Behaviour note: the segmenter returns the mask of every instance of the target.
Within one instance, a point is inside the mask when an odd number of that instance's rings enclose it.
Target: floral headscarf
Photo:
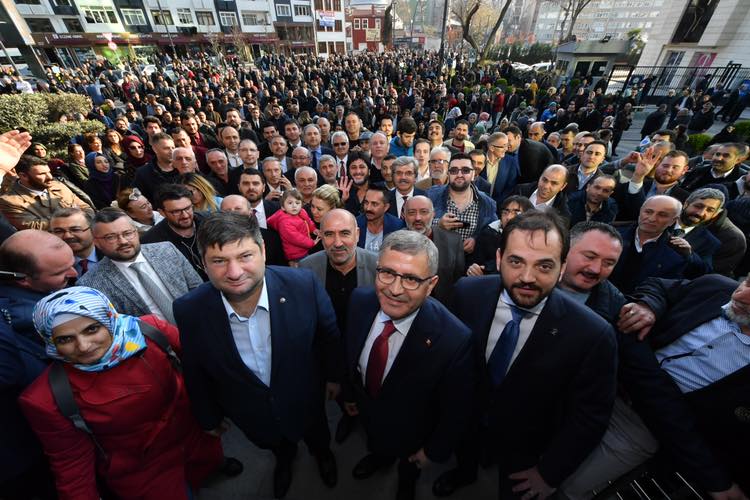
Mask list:
[[[74,366],[82,371],[96,372],[109,369],[146,348],[146,341],[141,331],[136,317],[118,314],[114,307],[106,296],[97,290],[88,287],[74,286],[49,295],[38,302],[34,308],[33,319],[36,329],[45,342],[47,355],[54,359],[65,360],[52,341],[52,329],[58,314],[75,315],[94,319],[106,327],[112,335],[113,341],[109,349],[98,362],[91,364],[75,364]]]

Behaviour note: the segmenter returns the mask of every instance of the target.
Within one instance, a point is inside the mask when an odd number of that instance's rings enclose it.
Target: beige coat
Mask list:
[[[77,207],[91,210],[90,206],[77,197],[69,188],[57,181],[53,181],[48,189],[49,197],[45,197],[35,194],[17,181],[0,197],[0,210],[10,223],[19,230],[32,229],[47,230],[51,216],[59,208]]]

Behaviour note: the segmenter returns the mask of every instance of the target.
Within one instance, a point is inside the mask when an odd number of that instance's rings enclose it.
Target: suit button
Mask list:
[[[737,420],[743,423],[750,423],[750,408],[741,406],[736,408],[734,412]]]

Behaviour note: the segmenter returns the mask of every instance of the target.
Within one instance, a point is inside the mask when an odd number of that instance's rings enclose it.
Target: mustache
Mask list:
[[[386,296],[391,300],[401,303],[404,303],[408,302],[408,298],[405,296],[396,296],[392,295],[390,291],[388,289],[384,289],[382,293]]]
[[[538,286],[534,284],[530,283],[519,282],[512,285],[511,284],[511,289],[515,289],[532,290],[540,292],[542,292],[542,289]]]
[[[586,271],[582,271],[580,274],[587,278],[592,279],[597,279],[601,276],[599,274]]]

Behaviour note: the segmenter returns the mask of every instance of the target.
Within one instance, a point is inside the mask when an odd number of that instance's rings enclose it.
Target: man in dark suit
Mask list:
[[[532,182],[536,181],[546,167],[554,163],[554,158],[549,150],[543,143],[523,138],[522,132],[518,127],[511,125],[505,132],[508,138],[508,149],[506,154],[517,157],[519,169],[519,183]]]
[[[633,302],[625,307],[633,307],[635,316],[645,311],[657,320],[647,337],[661,366],[672,378],[690,407],[702,436],[706,439],[722,464],[728,468],[732,478],[745,492],[750,491],[750,455],[746,444],[750,441],[750,430],[748,413],[750,388],[750,350],[747,338],[750,332],[750,282],[746,278],[738,285],[736,281],[717,275],[710,274],[691,281],[652,279],[645,282],[632,295]]]
[[[571,216],[570,223],[571,227],[580,222],[589,220],[601,222],[610,223],[615,219],[618,211],[618,207],[616,202],[612,197],[616,187],[617,182],[615,178],[609,175],[604,174],[589,182],[584,190],[573,193],[568,197],[568,206]]]
[[[357,245],[368,250],[377,251],[380,247],[385,236],[404,227],[403,220],[389,213],[388,190],[384,187],[372,185],[368,186],[362,206],[363,213],[357,217],[357,225],[359,229],[359,237]]]
[[[389,191],[388,198],[389,204],[388,213],[396,217],[403,219],[403,208],[406,201],[414,196],[427,194],[421,189],[415,187],[418,171],[418,166],[416,160],[412,157],[398,157],[392,164],[392,173],[395,186],[394,190]]]
[[[599,167],[606,157],[607,145],[601,141],[596,140],[586,145],[581,155],[579,164],[568,168],[568,174],[566,192],[571,193],[584,189],[586,185],[602,173]]]
[[[734,183],[743,175],[740,166],[742,162],[744,153],[744,147],[739,144],[730,143],[722,145],[714,152],[712,160],[711,166],[700,167],[688,172],[681,186],[688,191],[692,191],[710,184],[723,184],[728,185]]]
[[[321,135],[320,128],[314,124],[309,124],[304,128],[303,137],[305,147],[310,151],[311,157],[311,164],[312,168],[318,171],[318,163],[321,156],[326,155],[334,156],[334,151],[331,149],[321,145]]]
[[[628,294],[648,277],[673,278],[696,277],[706,272],[707,268],[703,260],[693,252],[689,243],[683,238],[676,235],[673,229],[681,213],[681,203],[670,196],[658,195],[647,199],[641,208],[638,223],[617,228],[623,239],[623,253],[614,270],[610,279],[623,293]]]
[[[264,176],[258,169],[246,168],[241,173],[238,183],[238,187],[240,194],[246,198],[250,203],[250,210],[256,216],[259,226],[264,229],[267,228],[266,219],[281,208],[277,201],[265,199],[264,195],[266,188],[266,182]]]
[[[360,413],[367,433],[369,454],[357,463],[353,471],[354,478],[363,479],[399,459],[397,500],[413,500],[419,471],[433,462],[441,462],[448,459],[470,418],[473,398],[474,376],[471,332],[441,304],[428,296],[437,282],[438,255],[436,246],[425,236],[412,231],[397,231],[386,238],[379,254],[375,289],[358,288],[353,292],[349,308],[348,331],[345,339],[346,363],[348,372],[346,401],[348,413]]]
[[[283,251],[280,235],[272,228],[265,228],[259,227],[264,243],[266,255],[266,261],[267,265],[273,265],[288,266],[288,262]],[[229,195],[223,199],[219,209],[223,212],[234,212],[253,217],[253,213],[250,204],[249,200],[240,195]]]
[[[496,203],[497,208],[502,204],[504,199],[511,194],[518,181],[519,174],[518,159],[517,155],[510,155],[506,154],[509,143],[509,138],[504,132],[494,132],[487,140],[488,147],[485,166],[480,174],[490,185],[490,191],[488,194]],[[477,183],[477,187],[481,186]]]
[[[562,217],[569,222],[571,214],[568,205],[568,199],[565,191],[567,175],[568,175],[567,169],[561,165],[551,165],[544,170],[537,181],[517,185],[513,193],[514,194],[527,197],[536,208],[542,208],[551,207]]]
[[[533,210],[517,216],[505,226],[497,259],[501,277],[489,276],[464,278],[455,287],[451,310],[472,329],[480,374],[485,374],[480,383],[476,420],[457,455],[459,467],[440,475],[432,490],[442,497],[475,479],[479,441],[499,456],[500,498],[547,498],[578,466],[600,440],[608,424],[615,396],[616,347],[613,328],[593,312],[556,289],[568,249],[567,229],[559,218],[547,212]],[[488,428],[480,431],[480,422],[486,422]]]
[[[460,235],[437,226],[431,226],[434,218],[434,208],[430,199],[425,196],[416,196],[407,201],[404,213],[406,226],[410,230],[415,231],[430,238],[438,249],[439,260],[437,274],[439,278],[438,282],[431,295],[444,304],[448,303],[450,293],[456,281],[464,275],[465,263],[463,241]]]
[[[274,476],[274,497],[283,498],[291,484],[292,464],[299,440],[303,438],[317,461],[321,477],[328,487],[334,486],[337,478],[335,459],[329,447],[330,436],[323,406],[323,383],[327,381],[325,394],[331,399],[338,394],[342,368],[339,356],[339,334],[331,301],[310,271],[265,266],[264,246],[257,224],[252,218],[232,213],[216,213],[204,221],[198,236],[209,282],[174,302],[174,313],[181,336],[183,365],[186,385],[196,418],[205,431],[219,435],[226,429],[225,417],[232,420],[254,444],[275,453],[276,461]]]
[[[617,398],[610,424],[601,442],[574,473],[560,487],[567,498],[587,498],[602,490],[611,481],[639,465],[653,454],[658,446],[674,466],[684,471],[706,491],[715,492],[712,496],[719,499],[719,493],[728,493],[731,483],[727,474],[698,433],[694,420],[680,392],[667,374],[661,369],[648,344],[639,340],[637,335],[647,319],[645,314],[631,313],[632,305],[625,307],[626,299],[607,279],[622,251],[622,240],[618,232],[610,225],[598,222],[583,222],[571,229],[571,245],[566,262],[566,267],[558,287],[577,301],[582,302],[613,325],[620,327],[623,333],[617,332],[618,350],[618,382],[627,394],[627,399]]]

